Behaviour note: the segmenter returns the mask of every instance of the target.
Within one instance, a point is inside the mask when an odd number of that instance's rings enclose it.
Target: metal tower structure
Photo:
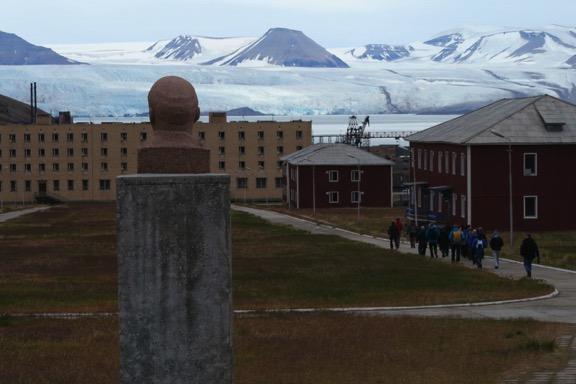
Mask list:
[[[358,122],[358,118],[354,115],[350,117],[348,126],[346,134],[344,138],[343,143],[354,146],[359,147],[365,147],[369,146],[370,142],[369,143],[370,138],[369,135],[365,135],[365,131],[366,127],[370,124],[369,116],[366,117],[361,125]]]

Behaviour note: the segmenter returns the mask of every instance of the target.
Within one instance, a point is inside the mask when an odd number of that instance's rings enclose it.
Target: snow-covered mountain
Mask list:
[[[385,61],[389,62],[398,60],[404,58],[409,57],[414,50],[411,46],[393,46],[385,44],[368,44],[366,46],[349,50],[344,53],[346,55],[350,55],[356,59],[360,59],[361,60],[366,59],[380,61]]]
[[[273,65],[287,67],[305,67],[346,68],[349,66],[339,58],[331,53],[300,31],[283,28],[272,28],[256,41],[242,48],[231,54],[203,63],[207,65],[232,66],[248,66]]]
[[[4,32],[0,31],[0,65],[58,65],[81,64],[60,55],[48,48],[34,45],[14,34]]]

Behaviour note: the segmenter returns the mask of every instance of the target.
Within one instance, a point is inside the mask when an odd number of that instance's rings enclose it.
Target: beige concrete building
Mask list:
[[[142,142],[148,140],[153,133],[150,124],[132,124],[116,123],[59,125],[40,120],[36,125],[0,125],[0,200],[6,202],[33,201],[35,197],[44,195],[63,201],[90,200],[98,201],[115,200],[115,179],[118,175],[135,173],[137,164],[137,149]],[[207,123],[198,122],[193,129],[205,147],[211,149],[211,170],[215,173],[226,173],[231,175],[231,197],[236,200],[282,200],[283,177],[280,157],[311,145],[311,121],[278,122],[274,121],[242,122],[228,122],[225,113],[213,113]]]

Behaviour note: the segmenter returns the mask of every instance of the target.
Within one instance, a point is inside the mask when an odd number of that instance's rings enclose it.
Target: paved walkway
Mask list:
[[[27,209],[15,211],[8,212],[6,213],[0,214],[0,223],[2,223],[12,219],[18,218],[18,217],[37,212],[49,209],[51,208],[47,206],[41,206],[43,207],[38,207]]]
[[[493,318],[497,319],[524,318],[531,318],[535,320],[570,323],[576,324],[576,272],[538,265],[534,265],[533,276],[538,279],[542,279],[554,286],[558,290],[559,294],[545,300],[478,306],[442,306],[412,309],[403,308],[399,309],[386,308],[381,310],[373,309],[369,312],[376,315],[412,315],[442,317]],[[239,206],[233,206],[234,210],[253,214],[273,223],[287,225],[316,234],[334,235],[355,241],[371,244],[383,248],[389,248],[389,240],[355,233],[327,225],[320,225],[316,223],[276,212]],[[486,257],[484,264],[486,269],[490,269],[499,275],[507,277],[519,278],[525,275],[523,267],[520,263],[510,260],[501,260],[500,269],[494,271],[491,257]],[[399,252],[410,253],[416,253],[406,244],[402,244]]]

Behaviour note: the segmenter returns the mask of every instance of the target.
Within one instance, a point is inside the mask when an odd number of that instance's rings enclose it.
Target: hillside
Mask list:
[[[0,65],[60,65],[81,64],[58,54],[51,49],[34,45],[14,34],[4,32],[0,31]]]
[[[15,124],[25,124],[30,122],[30,106],[17,100],[1,95],[0,96],[0,124],[12,123]],[[38,110],[39,113],[45,113],[44,111]]]

